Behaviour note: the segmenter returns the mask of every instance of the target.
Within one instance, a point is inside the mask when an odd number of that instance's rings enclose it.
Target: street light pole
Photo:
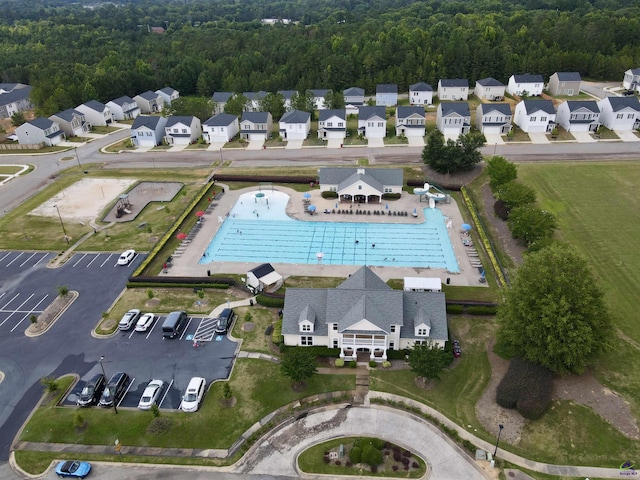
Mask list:
[[[113,403],[113,406],[115,414],[118,414],[116,403],[115,394],[110,387],[108,383],[107,384],[107,388],[109,389],[109,393]],[[104,356],[101,356],[99,360],[100,365],[101,367],[102,373],[106,381],[108,382],[108,380],[106,376],[103,364]]]
[[[82,168],[77,151],[77,146],[75,149],[74,147],[74,151],[77,161],[77,162],[80,168]]]
[[[62,220],[61,215],[57,206],[58,205],[54,205],[58,214],[61,225],[66,243],[69,245],[69,239],[67,235],[67,233]]]
[[[499,430],[496,443],[495,449],[493,455],[495,457],[497,453],[498,449],[498,447],[502,430],[503,430],[504,426],[503,424],[499,424]]]

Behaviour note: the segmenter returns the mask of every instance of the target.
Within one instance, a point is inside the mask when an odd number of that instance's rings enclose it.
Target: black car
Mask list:
[[[219,335],[225,335],[231,327],[232,323],[236,316],[233,310],[229,308],[225,308],[221,313],[218,319],[215,329],[215,333]]]
[[[624,96],[630,96],[635,95],[635,94],[634,90],[626,90],[622,92],[623,97]]]
[[[77,400],[77,405],[82,407],[94,405],[98,403],[105,387],[106,382],[103,374],[99,373],[94,376],[88,381],[86,383]]]
[[[112,407],[114,404],[114,400],[116,405],[118,404],[126,392],[131,382],[129,375],[123,372],[117,372],[110,378],[99,402],[99,406],[104,407]]]

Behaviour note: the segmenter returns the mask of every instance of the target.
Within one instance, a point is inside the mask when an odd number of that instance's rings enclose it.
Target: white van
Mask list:
[[[190,381],[183,397],[180,409],[185,412],[193,412],[197,411],[203,398],[205,392],[206,382],[205,378],[199,377],[193,377]]]

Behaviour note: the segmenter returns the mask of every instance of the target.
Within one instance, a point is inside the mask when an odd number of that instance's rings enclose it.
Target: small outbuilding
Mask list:
[[[440,278],[411,277],[404,277],[404,291],[419,292],[442,292],[442,282]]]
[[[274,267],[270,263],[265,263],[247,272],[246,285],[248,289],[255,293],[264,291],[269,292],[275,292],[283,285],[283,277],[275,271]]]

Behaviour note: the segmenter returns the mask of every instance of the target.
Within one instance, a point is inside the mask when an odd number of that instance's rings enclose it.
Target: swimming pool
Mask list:
[[[424,208],[426,222],[421,224],[402,224],[302,221],[288,217],[285,211],[289,196],[281,192],[270,191],[259,197],[255,196],[256,192],[242,194],[226,218],[217,219],[223,223],[198,263],[205,264],[215,261],[240,262],[310,264],[345,265],[392,266],[431,268],[441,268],[453,273],[460,272],[445,224],[445,218],[439,209]],[[322,253],[322,258],[318,259],[318,253]]]

